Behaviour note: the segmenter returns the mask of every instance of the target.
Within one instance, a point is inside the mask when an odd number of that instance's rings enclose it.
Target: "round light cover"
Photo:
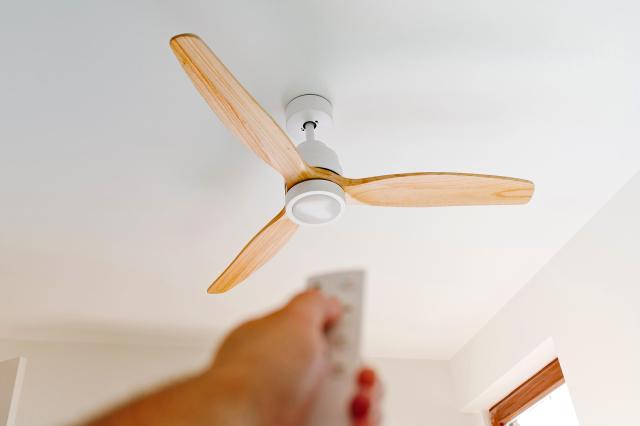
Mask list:
[[[343,189],[338,185],[330,181],[321,179],[314,179],[301,182],[291,188],[286,194],[286,212],[288,217],[294,222],[300,225],[322,225],[330,223],[338,219],[344,211],[345,205],[345,195]]]

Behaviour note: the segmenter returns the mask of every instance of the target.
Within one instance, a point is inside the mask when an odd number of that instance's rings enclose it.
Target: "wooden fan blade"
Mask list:
[[[343,187],[351,202],[380,206],[413,207],[483,205],[522,204],[526,203],[531,199],[534,189],[534,184],[527,180],[505,177],[486,175],[455,173],[425,172],[387,175],[360,179],[345,179]]]
[[[308,177],[310,170],[298,153],[294,145],[284,132],[272,118],[241,85],[224,65],[198,36],[191,34],[181,34],[170,39],[170,46],[198,90],[223,123],[245,144],[263,160],[281,174],[289,186]]]
[[[244,280],[274,256],[280,249],[291,237],[299,226],[287,218],[284,208],[263,228],[254,236],[219,277],[215,280],[209,288],[207,293],[222,293],[229,290]]]

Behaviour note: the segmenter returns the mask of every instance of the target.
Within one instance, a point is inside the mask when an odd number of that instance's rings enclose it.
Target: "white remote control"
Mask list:
[[[342,306],[342,314],[339,320],[327,333],[330,360],[329,373],[322,384],[307,422],[307,426],[350,426],[350,404],[357,388],[356,383],[356,375],[360,365],[360,342],[364,277],[364,271],[357,270],[314,276],[308,280],[308,287],[317,289],[328,296],[336,297]]]

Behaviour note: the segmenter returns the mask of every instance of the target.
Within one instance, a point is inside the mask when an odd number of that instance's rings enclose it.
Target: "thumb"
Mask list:
[[[340,303],[333,297],[328,297],[318,290],[308,290],[294,297],[283,309],[283,311],[295,312],[303,315],[309,319],[313,325],[321,328],[330,327],[340,317],[341,311]]]

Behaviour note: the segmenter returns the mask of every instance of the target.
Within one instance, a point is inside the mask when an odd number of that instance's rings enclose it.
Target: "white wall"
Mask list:
[[[0,424],[10,426],[14,425],[22,384],[24,371],[26,364],[26,360],[21,357],[0,361]]]
[[[0,359],[21,355],[28,359],[22,394],[17,417],[17,426],[47,426],[73,423],[141,391],[180,375],[194,371],[206,365],[210,358],[212,349],[203,347],[165,347],[150,345],[0,340]],[[449,370],[447,362],[376,359],[370,362],[380,373],[385,383],[385,394],[383,411],[386,425],[401,426],[462,426],[467,416],[455,410]]]
[[[195,370],[206,364],[210,355],[208,350],[190,348],[132,345],[0,340],[0,360],[20,355],[26,357],[28,362],[24,377],[21,397],[19,402],[16,426],[48,426],[74,423],[113,403],[128,397],[157,383],[166,381],[177,375]]]
[[[639,424],[637,402],[640,398],[640,245],[640,175],[636,175],[525,287],[450,361],[458,407],[474,412],[492,392],[494,402],[508,391],[506,383],[524,379],[557,353],[560,360],[581,426],[597,426],[619,424]]]
[[[448,361],[441,361],[377,359],[370,362],[382,375],[384,382],[384,391],[385,395],[383,409],[385,425],[392,426],[459,426],[468,425],[471,420],[472,416],[460,412],[455,406],[452,383]]]

